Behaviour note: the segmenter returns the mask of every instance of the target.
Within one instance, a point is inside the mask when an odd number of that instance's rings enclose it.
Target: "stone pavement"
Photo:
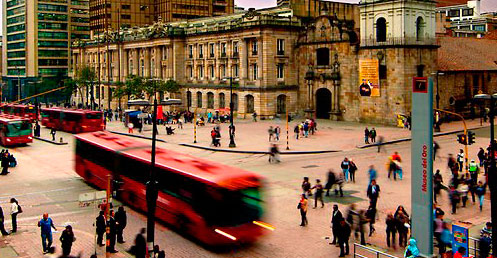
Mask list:
[[[231,154],[193,149],[169,143],[158,143],[159,147],[171,149],[256,172],[265,177],[266,216],[263,220],[275,226],[276,230],[253,245],[219,251],[209,250],[170,230],[161,224],[157,225],[157,241],[166,251],[168,257],[336,257],[339,249],[329,245],[326,237],[330,235],[330,217],[332,204],[337,203],[344,214],[348,204],[355,202],[361,210],[367,208],[368,203],[365,192],[368,180],[366,171],[370,164],[375,165],[379,173],[378,181],[382,191],[378,204],[379,211],[375,234],[367,240],[374,247],[399,255],[401,250],[385,249],[384,221],[387,213],[393,212],[400,203],[410,212],[410,142],[385,146],[386,152],[377,153],[375,148],[357,149],[355,145],[361,144],[363,125],[319,122],[321,128],[331,127],[328,131],[322,129],[313,137],[293,142],[302,150],[313,148],[341,148],[334,145],[345,147],[343,152],[323,154],[283,156],[281,164],[268,164],[266,155]],[[90,207],[79,208],[77,201],[78,194],[95,190],[84,182],[73,172],[74,144],[69,133],[58,132],[69,144],[63,147],[37,141],[26,147],[20,147],[11,150],[19,161],[19,166],[12,169],[12,173],[0,179],[0,204],[8,214],[8,199],[14,195],[26,211],[19,217],[20,233],[0,238],[0,255],[14,250],[20,257],[42,257],[39,230],[35,225],[42,213],[48,211],[54,220],[60,232],[66,222],[74,225],[77,239],[73,247],[73,254],[83,251],[83,257],[88,257],[93,251],[93,221],[97,213]],[[359,168],[356,183],[345,183],[346,197],[325,197],[325,208],[309,209],[309,227],[298,227],[300,216],[296,209],[302,176],[310,176],[312,184],[317,177],[325,180],[326,171],[330,168],[339,171],[339,165],[344,156],[354,159]],[[266,121],[255,124],[240,120],[237,130],[240,143],[238,148],[266,150],[268,145],[265,131],[272,122]],[[468,221],[478,226],[489,219],[489,201],[485,200],[484,212],[479,212],[476,205],[471,204],[454,215],[449,214],[447,194],[443,193],[440,204],[447,214],[446,219]],[[125,238],[128,242],[117,247],[121,252],[111,257],[129,257],[123,250],[130,248],[135,233],[147,224],[144,214],[128,209],[128,227],[125,232]],[[404,180],[394,181],[386,178],[385,162],[388,155],[397,150],[403,158],[404,170]],[[454,134],[437,138],[441,147],[440,155],[446,157],[448,153],[455,153],[461,146],[455,140]],[[189,124],[176,136],[159,135],[163,140],[180,142],[191,140],[192,132]],[[475,158],[478,146],[485,146],[489,138],[477,137],[477,144],[469,146],[471,158]],[[435,168],[440,168],[446,182],[450,177],[446,168],[446,159],[436,159]],[[381,129],[390,132],[391,138],[404,136],[408,131],[395,128]],[[206,134],[203,141],[207,145],[209,127],[201,128]],[[110,123],[109,128],[122,128],[122,124]],[[59,233],[55,233],[54,242],[59,246]],[[48,130],[42,128],[42,137],[48,137]],[[457,128],[457,123],[445,125]],[[10,229],[9,218],[5,225]],[[149,144],[149,140],[137,139]],[[350,143],[342,138],[355,142]]]

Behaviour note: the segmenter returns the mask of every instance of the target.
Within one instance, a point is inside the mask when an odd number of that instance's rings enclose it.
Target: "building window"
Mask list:
[[[167,58],[167,49],[168,51],[167,47],[163,47],[162,50],[162,60],[166,60]]]
[[[479,90],[480,90],[480,83],[478,82],[480,82],[479,78],[480,80],[480,75],[476,74],[474,74],[472,75],[473,83],[473,95],[477,95]]]
[[[486,31],[485,25],[473,25],[473,30],[478,31],[482,31],[482,32]]]
[[[424,29],[424,22],[422,17],[418,17],[416,21],[416,40],[419,41],[423,39]]]
[[[192,106],[192,95],[191,91],[187,91],[187,107],[190,108],[188,107]]]
[[[277,78],[279,79],[283,79],[284,77],[284,64],[277,64]]]
[[[234,66],[233,64],[233,73],[232,77],[236,77],[235,78],[239,77],[239,67],[236,63]]]
[[[234,57],[238,57],[239,53],[238,44],[238,42],[233,42],[233,55]]]
[[[215,47],[214,49],[215,45],[212,43],[210,44],[209,45],[209,56],[210,58],[214,58],[215,54]]]
[[[285,51],[283,50],[285,49],[284,46],[284,39],[277,39],[277,55],[284,55]]]
[[[257,40],[254,40],[252,43],[252,55],[257,55],[258,53],[258,44]]]
[[[226,67],[223,65],[221,65],[220,68],[220,78],[225,78],[226,76]]]
[[[251,79],[256,80],[257,80],[258,76],[258,68],[257,64],[253,64],[252,67],[252,72],[253,78]]]
[[[231,98],[232,102],[231,104],[233,107],[233,111],[238,111],[238,95],[235,93],[234,93],[231,95],[232,99]]]
[[[226,57],[226,43],[221,43],[221,57]]]
[[[189,59],[193,58],[193,45],[189,45],[188,48],[188,58],[191,58]]]
[[[207,95],[207,108],[212,109],[214,108],[214,94],[212,92],[208,92]]]
[[[152,76],[152,78],[156,75],[155,72],[155,61],[156,60],[152,59],[150,61],[150,70],[149,72],[151,78]]]
[[[187,74],[188,78],[192,79],[193,77],[193,71],[192,66],[187,66]]]
[[[131,19],[131,15],[127,14],[121,14],[121,19],[127,19],[127,20]]]
[[[202,108],[202,94],[201,92],[197,92],[197,107]]]
[[[462,16],[473,16],[473,9],[463,9],[462,12]]]
[[[225,95],[224,93],[220,93],[219,96],[219,108],[225,108]]]
[[[134,73],[133,61],[131,58],[129,61],[129,66],[128,75],[133,75]]]
[[[140,75],[143,76],[145,75],[145,69],[144,60],[142,59],[140,60],[140,64],[141,70],[140,68],[141,72]]]
[[[286,113],[286,95],[282,95],[284,94],[277,96],[277,113],[280,114]]]
[[[215,79],[215,70],[213,65],[212,65],[210,66],[209,67],[209,76],[211,80]]]
[[[377,19],[376,26],[376,41],[379,42],[386,42],[386,34],[387,36],[386,27],[386,22],[385,18],[384,18],[380,17],[382,18]]]
[[[330,56],[329,58],[330,52],[328,48],[318,48],[316,52],[317,65],[320,66],[328,66],[330,62]]]
[[[199,53],[199,58],[203,58],[203,45],[199,44],[201,45],[198,45]]]
[[[451,17],[459,17],[460,15],[460,10],[458,9],[454,10],[449,10],[448,13],[448,15],[446,16]]]
[[[251,95],[246,95],[246,113],[253,113],[254,111],[254,97]]]
[[[121,9],[126,10],[127,10],[131,9],[131,5],[122,5]]]
[[[203,66],[198,66],[198,77],[199,79],[203,79],[204,75],[204,73]]]

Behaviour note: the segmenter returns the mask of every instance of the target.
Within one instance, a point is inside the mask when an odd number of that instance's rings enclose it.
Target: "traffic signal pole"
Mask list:
[[[464,128],[464,133],[466,140],[466,144],[464,144],[464,145],[465,151],[464,149],[465,155],[465,172],[468,173],[469,173],[468,164],[468,133],[467,126],[465,120],[463,116],[457,113],[452,112],[440,109],[435,108],[434,110],[437,111],[453,115],[458,117],[462,120]]]

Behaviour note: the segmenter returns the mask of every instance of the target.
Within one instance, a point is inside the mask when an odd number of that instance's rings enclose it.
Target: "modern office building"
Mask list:
[[[107,28],[114,30],[121,28],[139,27],[153,24],[154,21],[159,21],[159,16],[163,22],[170,22],[204,17],[219,16],[234,13],[234,0],[90,0],[90,12],[91,30],[96,34],[103,32]]]
[[[80,39],[89,39],[89,11],[88,0],[3,0],[3,41],[2,77],[7,86],[3,88],[3,95],[12,100],[31,95],[36,84],[27,83],[37,81],[43,77],[55,77],[61,79],[67,76],[70,63],[69,57],[71,42]]]

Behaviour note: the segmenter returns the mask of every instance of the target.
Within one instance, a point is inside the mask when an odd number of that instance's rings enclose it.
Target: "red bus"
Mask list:
[[[12,115],[0,114],[0,141],[3,146],[11,146],[25,144],[33,142],[32,127],[29,119],[24,118]]]
[[[252,242],[269,230],[273,230],[272,226],[260,221],[263,213],[261,194],[261,177],[251,172],[172,151],[167,149],[157,148],[156,157],[156,169],[159,186],[156,214],[156,218],[189,235],[208,245],[222,245]],[[128,137],[103,131],[76,135],[76,156],[75,171],[88,182],[100,189],[105,189],[109,175],[114,182],[118,182],[117,197],[131,206],[143,211],[147,211],[146,190],[146,183],[149,178],[151,149],[150,145],[133,140]]]
[[[6,104],[1,107],[2,113],[7,114],[9,114],[29,119],[32,123],[36,120],[37,120],[36,109],[34,105],[13,104]]]
[[[56,108],[41,108],[41,124],[49,128],[53,128],[57,130],[61,130],[67,132],[74,133],[91,132],[103,130],[104,128],[103,114],[102,111],[97,111],[78,109],[69,109],[54,107]]]

